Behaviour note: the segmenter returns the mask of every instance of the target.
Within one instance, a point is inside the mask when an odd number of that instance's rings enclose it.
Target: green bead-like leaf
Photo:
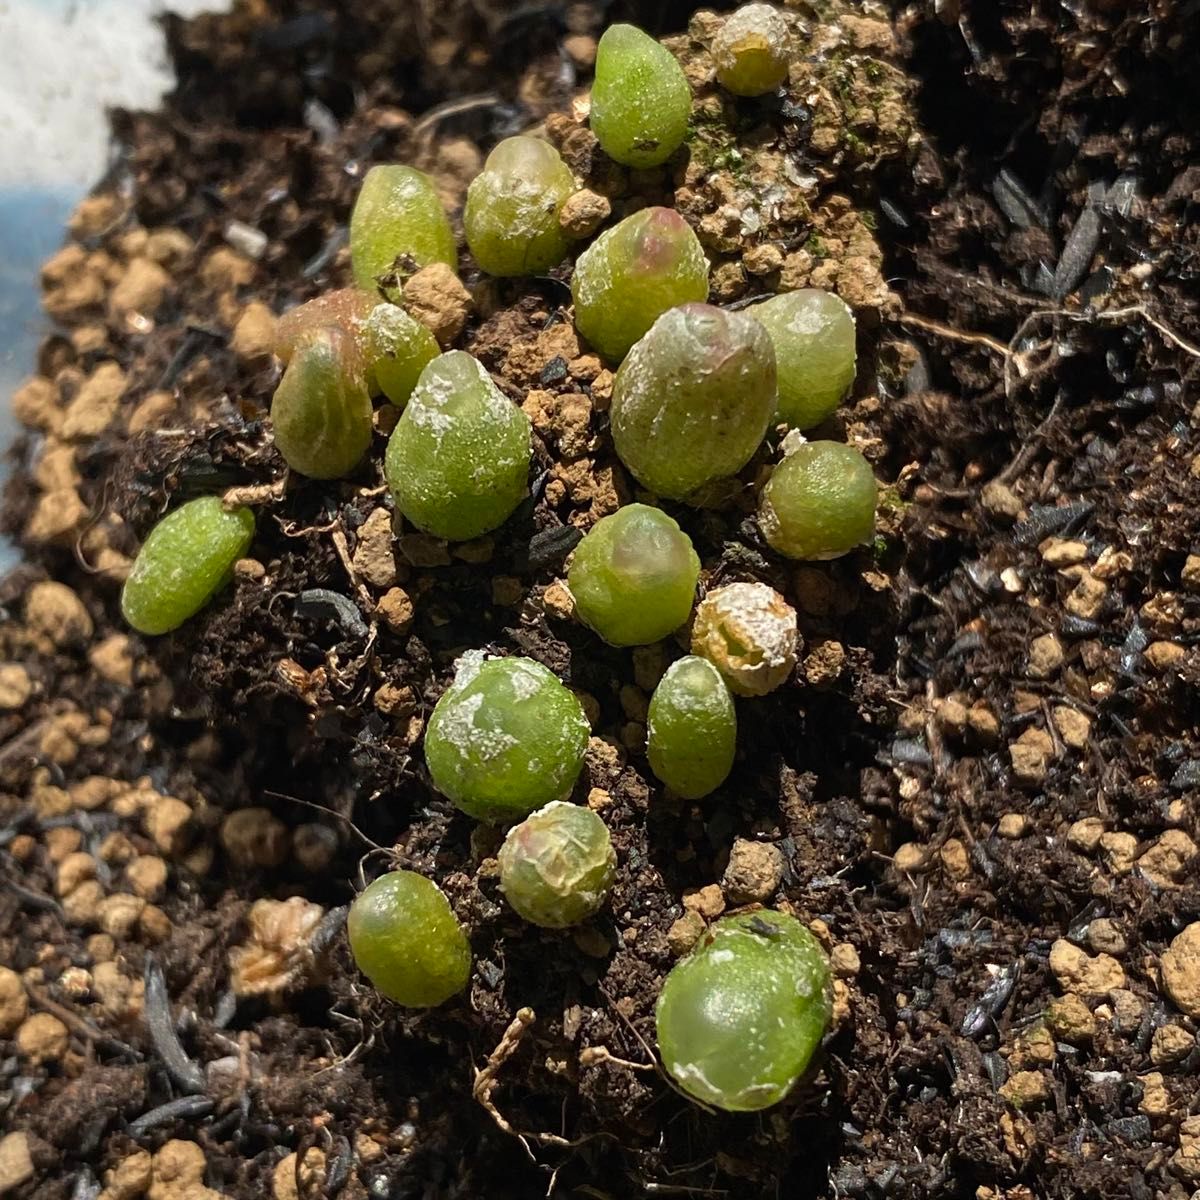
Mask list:
[[[472,539],[501,525],[525,496],[531,451],[531,424],[523,411],[505,397],[479,362],[463,351],[450,351],[428,364],[389,442],[384,463],[387,480],[401,513],[421,531],[454,541]]]
[[[672,663],[654,691],[648,710],[647,754],[653,774],[684,799],[698,799],[711,793],[725,781],[733,765],[736,744],[737,720],[733,699],[719,671],[704,658],[689,656]]]
[[[549,929],[575,925],[593,915],[601,906],[615,878],[616,858],[605,823],[591,809],[555,800],[511,828],[499,852],[500,888],[516,913],[529,922]]]
[[[819,441],[801,444],[776,467],[762,492],[759,509],[759,524],[768,542],[778,552],[793,559],[818,560],[838,558],[873,538],[878,487],[871,466],[858,450],[838,442]]]
[[[809,288],[781,294],[745,310],[761,322],[771,336],[777,359],[779,401],[775,419],[801,431],[813,428],[834,412],[854,380],[856,363],[855,324],[851,311],[839,297],[820,289]]]
[[[579,257],[571,283],[577,329],[598,351],[612,362],[619,362],[665,311],[678,305],[708,299],[708,263],[696,234],[682,217],[669,208],[653,207],[637,212],[600,235]]]
[[[362,346],[369,380],[392,404],[402,408],[407,404],[425,367],[439,355],[440,349],[433,333],[399,306],[381,302],[374,307],[362,326]]]
[[[468,940],[445,895],[432,881],[410,870],[397,870],[379,877],[356,898],[351,907],[347,922],[348,939],[356,965],[382,995],[407,1007],[431,1007],[441,1004],[464,989],[470,977],[471,952]]]
[[[662,164],[682,145],[687,133],[692,99],[690,87],[679,63],[665,47],[637,27],[625,24],[614,24],[607,29],[598,43],[589,123],[605,152],[617,162],[636,168],[648,168]]]
[[[713,40],[712,51],[718,80],[728,91],[740,96],[752,97],[775,91],[787,77],[790,35],[787,25],[779,11],[770,4],[755,3],[744,6],[729,16]]]
[[[658,1046],[665,1069],[687,1094],[705,1103],[730,1111],[757,1111],[782,1101],[806,1070],[827,1029],[832,1015],[832,985],[827,957],[814,936],[793,917],[769,909],[722,918],[713,924],[692,952],[672,969],[665,980],[656,1008]]]
[[[609,643],[618,646],[645,645],[663,638],[685,623],[691,611],[700,564],[690,539],[672,518],[658,508],[633,503],[598,521],[576,547],[568,576],[568,586],[574,598],[578,617]]]
[[[245,555],[254,537],[255,515],[244,506],[227,511],[217,497],[204,497],[187,502],[163,518],[148,535],[125,582],[121,598],[122,614],[130,626],[146,635],[159,635],[177,628],[207,604],[211,597],[229,580],[234,563]]]
[[[271,411],[275,443],[291,469],[316,479],[336,479],[350,472],[362,458],[371,442],[373,410],[365,381],[362,360],[352,336],[339,328],[325,327],[305,336],[296,346],[274,396]]]
[[[544,666],[522,657],[486,659],[479,651],[462,656],[453,682],[434,708],[425,736],[425,757],[434,786],[470,817],[492,822],[516,821],[538,808],[569,793],[580,771],[589,738],[589,726],[578,699]]]
[[[688,304],[665,313],[633,348],[616,374],[611,405],[611,428],[616,450],[623,463],[646,488],[660,496],[681,500],[695,499],[699,489],[738,472],[750,460],[765,436],[776,401],[776,362],[769,335],[758,320],[702,304]]]
[[[368,291],[377,291],[379,278],[390,273],[398,260],[418,269],[435,262],[442,262],[457,270],[457,249],[452,229],[432,181],[426,174],[414,168],[400,165],[378,165],[370,169],[365,176],[351,216],[349,233],[353,275],[358,286]]]
[[[288,311],[278,322],[275,352],[285,364],[289,363],[297,345],[320,329],[333,327],[352,335],[361,357],[370,394],[382,394],[394,405],[403,409],[424,368],[440,352],[433,333],[401,308],[358,288],[346,288],[325,293]]]
[[[467,243],[480,268],[493,276],[519,276],[545,272],[562,261],[570,244],[559,223],[559,213],[565,200],[576,190],[574,177],[552,145],[531,136],[516,136],[500,142],[488,156],[482,172],[469,185],[463,219]]]

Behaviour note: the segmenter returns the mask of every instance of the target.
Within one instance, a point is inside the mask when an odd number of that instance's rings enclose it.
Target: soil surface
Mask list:
[[[677,4],[361,3],[350,21],[336,5],[240,0],[232,14],[168,23],[179,86],[159,113],[115,114],[116,163],[43,273],[46,309],[58,323],[13,404],[25,428],[2,517],[26,558],[0,585],[0,1190],[21,1200],[434,1197],[1191,1197],[1200,1187],[1200,856],[1196,846],[1200,773],[1200,407],[1200,187],[1194,109],[1200,18],[1192,2],[873,6],[788,3],[803,48],[781,96],[736,103],[713,86],[705,45],[721,18]],[[352,478],[332,484],[288,478],[265,421],[279,369],[269,352],[278,313],[349,278],[344,226],[361,174],[372,161],[405,160],[431,171],[453,212],[491,144],[531,128],[557,143],[601,220],[667,202],[694,224],[713,263],[713,302],[732,305],[808,284],[836,289],[858,317],[860,376],[828,432],[865,452],[883,485],[874,547],[829,564],[791,565],[768,551],[751,517],[770,447],[720,506],[676,511],[704,561],[703,586],[760,578],[798,608],[804,647],[794,678],[768,698],[740,703],[739,758],[728,784],[699,804],[663,793],[642,753],[648,694],[687,638],[632,652],[606,648],[572,619],[563,565],[583,530],[638,492],[613,455],[605,418],[613,377],[570,326],[569,266],[533,281],[414,276],[405,298],[450,343],[474,352],[535,424],[532,497],[496,535],[452,548],[399,526],[381,477],[382,450],[397,413],[379,407],[375,448]],[[534,656],[581,694],[595,733],[575,798],[603,814],[621,863],[610,905],[574,933],[539,931],[516,920],[496,888],[497,835],[472,824],[431,789],[419,747],[425,719],[464,649]],[[653,1006],[663,975],[717,914],[754,902],[794,911],[827,943],[837,975],[835,1023],[817,1065],[786,1103],[759,1115],[710,1115],[672,1091],[654,1062]],[[440,1009],[410,1014],[380,1001],[353,970],[341,931],[345,904],[389,860],[436,877],[468,929],[476,961],[468,993]],[[257,509],[259,534],[226,593],[178,633],[148,642],[122,627],[116,596],[140,540],[169,503],[232,487]],[[665,169],[628,173],[606,159],[581,121],[598,32],[625,17],[667,36],[697,92],[688,149]]]

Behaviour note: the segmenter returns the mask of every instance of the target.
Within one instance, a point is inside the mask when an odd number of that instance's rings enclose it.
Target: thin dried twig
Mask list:
[[[579,1054],[578,1059],[581,1067],[595,1066],[604,1063],[611,1063],[615,1065],[637,1071],[645,1071],[658,1072],[658,1066],[656,1062],[646,1063],[639,1063],[621,1058],[613,1054],[605,1047],[601,1045],[585,1047]]]
[[[281,799],[307,807],[325,814],[343,822],[358,837],[375,852],[388,853],[388,848],[381,846],[362,831],[349,816],[334,809],[318,803],[288,794],[265,788],[263,794],[269,797]]]
[[[532,1162],[536,1160],[529,1142],[533,1141],[571,1150],[604,1134],[592,1134],[580,1139],[570,1140],[551,1133],[523,1132],[516,1130],[497,1108],[491,1097],[499,1082],[498,1072],[520,1047],[526,1033],[536,1020],[536,1015],[531,1008],[525,1007],[519,1010],[505,1031],[496,1047],[489,1056],[484,1067],[475,1073],[472,1094],[501,1130],[519,1140]]]
[[[502,102],[500,96],[494,91],[445,102],[428,111],[412,128],[411,135],[415,144],[420,145],[423,140],[431,136],[434,130],[441,122],[450,117],[484,108],[494,107]]]
[[[1164,321],[1153,313],[1143,304],[1138,304],[1116,309],[1091,313],[1065,310],[1050,310],[1043,314],[1032,314],[1062,316],[1074,321],[1124,322],[1131,318],[1140,317],[1157,330],[1168,340],[1192,357],[1200,358],[1200,348],[1181,336]]]
[[[36,1006],[57,1018],[70,1029],[85,1040],[109,1047],[132,1056],[139,1057],[131,1046],[104,1032],[86,1018],[66,1006],[54,1000],[34,984],[26,982],[26,992]]]
[[[996,477],[997,481],[1006,484],[1020,473],[1040,447],[1051,424],[1061,412],[1065,396],[1060,392],[1056,396],[1047,415],[1024,441],[1019,451],[1008,465]]]
[[[1029,354],[1018,352],[1015,347],[1037,324],[1046,319],[1063,318],[1076,322],[1124,323],[1136,318],[1146,321],[1166,339],[1190,356],[1200,358],[1200,347],[1190,342],[1141,303],[1110,310],[1037,309],[1026,316],[1007,345],[990,335],[956,329],[935,320],[912,313],[904,313],[899,317],[900,324],[928,332],[948,340],[982,346],[1003,357],[1005,395],[1011,397],[1015,375],[1026,379],[1036,368],[1029,367]],[[1053,344],[1047,341],[1034,349],[1042,350]]]
[[[256,506],[269,504],[282,500],[289,478],[289,473],[285,471],[283,475],[270,483],[239,486],[229,488],[221,496],[222,507],[227,511],[243,506]]]
[[[348,546],[348,541],[341,527],[332,529],[331,538],[336,552],[365,612],[373,615],[375,608],[375,602],[370,592],[362,582],[353,566]],[[375,622],[373,616],[371,622],[373,629]]]
[[[934,320],[909,313],[903,313],[899,319],[901,324],[926,331],[949,340],[981,345],[1006,358],[1010,352],[1009,347],[990,335],[958,330]]]

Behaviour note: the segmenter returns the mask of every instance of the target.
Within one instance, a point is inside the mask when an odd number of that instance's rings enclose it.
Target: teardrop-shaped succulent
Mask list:
[[[776,401],[776,367],[770,338],[761,323],[745,315],[697,303],[668,310],[633,348],[616,374],[611,405],[611,428],[616,451],[627,468],[647,488],[659,496],[686,501],[704,487],[736,473],[750,460],[765,436]]]
[[[719,671],[703,657],[688,656],[672,663],[655,689],[649,705],[647,727],[647,754],[653,772],[660,780],[685,799],[698,799],[709,794],[723,783],[732,768],[736,746],[737,720],[733,699]]]
[[[691,90],[682,69],[672,54],[655,39],[631,24],[612,24],[598,42],[589,122],[604,151],[617,162],[636,168],[650,168],[665,162],[685,141],[691,109]]]
[[[219,498],[210,496],[191,500],[168,514],[151,530],[139,552],[124,585],[121,598],[122,614],[130,626],[146,635],[159,635],[177,628],[206,605],[213,595],[230,579],[234,563],[245,555],[255,533],[255,517],[245,506],[226,510]]]
[[[712,52],[718,80],[728,91],[740,96],[757,96],[776,90],[787,77],[790,34],[783,16],[774,6],[764,3],[751,3],[740,8],[728,17],[713,39]]]
[[[440,353],[435,337],[428,328],[413,318],[402,308],[357,288],[345,288],[325,293],[288,311],[278,321],[275,353],[287,365],[300,341],[320,328],[335,327],[351,334],[361,355],[368,389],[372,394],[382,393],[393,404],[403,408],[416,385],[422,369]]]
[[[355,287],[346,287],[325,292],[288,310],[280,316],[276,325],[274,352],[286,366],[290,361],[298,344],[317,331],[326,328],[337,328],[351,334],[361,350],[361,326],[376,304],[381,303],[379,296]]]
[[[666,636],[685,623],[692,608],[700,564],[690,539],[672,518],[658,508],[632,503],[601,519],[586,534],[574,552],[567,583],[574,598],[577,616],[610,644],[624,646],[649,644]]]
[[[855,324],[850,308],[839,297],[821,289],[807,288],[784,293],[744,310],[767,327],[776,353],[779,398],[776,419],[802,431],[816,426],[834,412],[854,380],[856,363]]]
[[[491,823],[518,820],[541,806],[570,793],[581,768],[589,739],[589,727],[579,700],[545,666],[524,657],[488,658],[481,652],[471,652],[458,659],[455,678],[433,710],[425,737],[426,760],[434,786],[466,814]]]
[[[439,261],[457,270],[457,249],[452,229],[430,176],[412,167],[391,164],[373,166],[364,178],[351,215],[349,231],[351,258],[354,280],[360,288],[373,292],[378,290],[380,277],[390,275],[397,264],[414,270]]]
[[[545,272],[563,260],[570,244],[559,222],[559,213],[565,200],[576,190],[574,177],[554,147],[532,136],[515,136],[500,142],[490,153],[481,172],[469,185],[463,219],[467,243],[480,269],[494,276],[519,276]]]
[[[444,893],[434,882],[410,870],[397,870],[376,878],[352,903],[347,921],[347,933],[355,963],[381,994],[404,1007],[431,1007],[441,1004],[466,988],[472,966],[469,942]]]
[[[424,370],[441,352],[432,331],[397,305],[381,302],[374,307],[362,325],[361,343],[368,374],[368,381],[394,405],[402,408],[406,405]]]
[[[666,978],[656,1006],[657,1041],[664,1067],[686,1093],[705,1103],[730,1111],[757,1111],[783,1100],[809,1065],[832,1018],[832,985],[828,959],[814,936],[795,918],[777,911],[763,910],[724,917],[713,924],[689,955],[674,966]]]
[[[709,290],[708,273],[709,265],[696,234],[680,215],[662,206],[643,209],[602,233],[578,258],[572,282],[576,327],[598,352],[611,361],[618,363],[664,312],[677,305],[707,300]]]
[[[390,439],[385,458],[385,474],[400,512],[421,531],[454,541],[473,539],[503,524],[526,494],[531,449],[531,425],[525,413],[502,393],[480,363],[466,352],[453,351],[440,355],[426,367]]]
[[[760,497],[759,525],[771,546],[780,553],[794,559],[823,560],[839,557],[870,541],[874,533],[877,487],[872,467],[857,449],[836,441],[804,442],[789,453],[774,470]]]
[[[306,335],[296,345],[272,401],[271,411],[275,444],[292,470],[317,479],[336,479],[350,472],[360,461],[371,442],[373,410],[366,385],[362,358],[351,334],[339,328],[325,327]]]

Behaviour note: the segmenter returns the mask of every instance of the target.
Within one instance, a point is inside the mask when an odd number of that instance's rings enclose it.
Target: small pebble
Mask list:
[[[1106,830],[1106,824],[1103,818],[1093,816],[1075,822],[1069,827],[1066,837],[1069,846],[1079,852],[1089,854],[1096,850]]]
[[[1120,830],[1103,834],[1099,842],[1101,853],[1107,865],[1114,874],[1120,875],[1128,873],[1133,867],[1137,859],[1138,839],[1132,834]]]
[[[1064,938],[1053,942],[1048,965],[1065,991],[1075,992],[1086,997],[1103,997],[1113,989],[1125,987],[1125,974],[1119,962],[1106,953],[1093,957]]]
[[[44,1012],[37,1012],[27,1018],[16,1031],[15,1040],[18,1053],[29,1062],[35,1064],[57,1061],[65,1055],[69,1047],[70,1035],[66,1025],[55,1016]]]
[[[684,892],[683,903],[685,909],[696,912],[706,920],[711,920],[721,915],[726,906],[726,898],[720,887],[714,883],[700,888],[694,888]]]
[[[1091,1011],[1078,995],[1070,993],[1050,1002],[1046,1010],[1045,1018],[1047,1026],[1058,1039],[1076,1045],[1091,1041],[1096,1032],[1096,1021]]]
[[[7,1195],[32,1179],[36,1173],[30,1148],[29,1134],[22,1132],[12,1132],[0,1137],[0,1195]]]
[[[1192,1017],[1200,1017],[1200,922],[1193,922],[1176,936],[1161,957],[1161,973],[1163,988],[1174,1004],[1183,1012]]]
[[[1127,948],[1126,939],[1115,922],[1107,918],[1097,918],[1088,925],[1088,941],[1094,951],[1115,956],[1123,954]]]
[[[1028,662],[1028,674],[1032,679],[1049,679],[1063,664],[1065,656],[1062,644],[1056,635],[1047,633],[1033,639],[1030,644]]]
[[[669,927],[667,934],[668,947],[675,956],[681,956],[689,951],[696,943],[706,928],[706,923],[698,911],[689,909]]]
[[[774,896],[782,878],[784,863],[782,852],[773,844],[737,839],[731,848],[729,861],[722,879],[722,890],[731,903],[740,904],[753,902],[766,903]]]
[[[851,943],[841,943],[834,946],[830,952],[830,963],[835,973],[842,978],[852,978],[858,974],[861,968],[860,957],[856,948]]]
[[[893,857],[893,867],[902,874],[917,874],[929,869],[929,847],[918,843],[906,843],[897,848]]]
[[[950,838],[940,848],[939,855],[944,872],[951,880],[962,880],[968,878],[971,872],[971,864],[968,850],[962,841],[956,838]]]
[[[0,966],[0,1038],[8,1038],[21,1026],[28,1014],[28,1001],[23,981],[17,973],[8,967]]]
[[[998,823],[997,830],[999,836],[1009,840],[1018,840],[1028,832],[1029,826],[1028,818],[1019,813],[1007,813],[1002,815]]]
[[[1170,829],[1161,835],[1137,860],[1137,867],[1155,886],[1165,889],[1176,887],[1184,880],[1200,852],[1192,838],[1181,829]]]
[[[316,1147],[310,1147],[305,1152],[302,1162],[297,1170],[298,1157],[296,1153],[287,1154],[276,1166],[272,1175],[272,1200],[301,1200],[321,1193],[325,1182],[326,1158],[325,1152]]]
[[[1151,1040],[1150,1054],[1151,1062],[1157,1066],[1170,1065],[1186,1057],[1196,1045],[1196,1037],[1180,1025],[1168,1024],[1156,1029]]]
[[[1188,656],[1184,647],[1175,642],[1159,640],[1151,643],[1144,652],[1144,657],[1155,671],[1164,672],[1178,666]]]
[[[23,708],[32,693],[33,685],[29,675],[24,667],[14,663],[0,664],[0,710],[11,711]]]

